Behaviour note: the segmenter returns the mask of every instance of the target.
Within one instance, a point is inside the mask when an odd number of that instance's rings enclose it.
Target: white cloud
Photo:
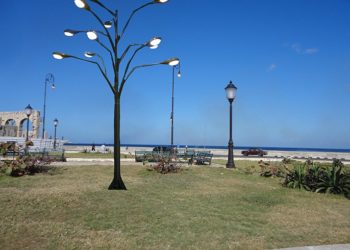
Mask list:
[[[319,50],[316,48],[309,48],[304,50],[304,54],[314,54],[318,52]]]
[[[277,67],[277,65],[275,64],[271,64],[268,68],[269,69],[267,71],[271,72],[269,71],[274,71]]]
[[[289,47],[297,53],[300,54],[309,54],[307,55],[315,54],[319,52],[319,49],[317,48],[303,48],[303,46],[298,43],[295,43],[291,45],[286,45]]]

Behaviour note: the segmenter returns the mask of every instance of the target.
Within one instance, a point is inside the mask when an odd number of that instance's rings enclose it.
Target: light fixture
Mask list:
[[[97,40],[98,38],[98,36],[96,32],[94,31],[89,31],[86,33],[88,38],[91,40]]]
[[[56,87],[54,83],[51,85],[52,90],[53,89],[56,89]]]
[[[31,106],[30,105],[29,103],[28,105],[25,109],[25,112],[28,117],[31,115],[33,110]]]
[[[74,0],[75,5],[79,8],[83,8],[87,10],[90,10],[90,8],[88,4],[87,4],[85,0]]]
[[[166,64],[171,66],[175,66],[179,64],[180,62],[181,61],[177,58],[172,58],[170,59],[169,59],[160,63],[161,64]]]
[[[56,127],[57,126],[59,122],[57,118],[55,118],[53,122],[54,122],[54,126]]]
[[[156,45],[155,46],[151,46],[148,48],[152,49],[156,49],[160,46]]]
[[[237,88],[233,83],[231,80],[230,83],[226,86],[225,91],[226,91],[226,95],[227,99],[231,102],[235,99]]]
[[[168,2],[168,0],[154,0],[154,3],[160,3],[160,4]]]
[[[64,30],[64,35],[70,37],[74,36],[76,34],[80,32],[78,31],[73,30],[69,29],[65,29],[67,30]]]
[[[84,55],[85,57],[90,58],[94,57],[96,54],[97,53],[91,52],[85,52]]]
[[[151,39],[148,43],[149,46],[151,47],[158,46],[161,42],[161,38],[159,37],[155,37]]]
[[[59,60],[64,59],[72,56],[59,52],[53,52],[52,54],[54,58]]]
[[[108,21],[104,22],[104,27],[108,29],[112,27],[112,21]]]

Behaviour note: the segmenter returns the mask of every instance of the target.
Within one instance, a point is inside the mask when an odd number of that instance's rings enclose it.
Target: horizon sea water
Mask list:
[[[329,152],[346,153],[350,153],[350,149],[334,148],[316,148],[294,147],[275,147],[255,146],[235,146],[235,149],[243,150],[244,149],[255,148],[259,148],[264,150],[277,151],[287,151],[308,152]],[[173,145],[179,148],[184,148],[187,146],[188,148],[192,148],[215,149],[227,149],[227,146],[207,145]],[[165,146],[169,146],[171,145],[157,144],[121,144],[121,147],[148,147]],[[113,144],[105,143],[107,144],[101,143],[72,143],[67,143],[64,145],[71,146],[92,146],[92,144],[96,146],[101,146],[103,145],[108,146],[113,146]]]

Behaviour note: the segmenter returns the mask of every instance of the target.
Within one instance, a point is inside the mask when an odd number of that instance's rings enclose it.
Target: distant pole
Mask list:
[[[54,79],[54,75],[50,73],[46,75],[44,86],[44,99],[43,116],[43,120],[42,135],[42,139],[46,138],[45,137],[45,129],[46,111],[46,106],[47,88],[47,84],[51,84],[51,88],[54,89],[55,89]]]
[[[225,89],[226,90],[227,98],[230,104],[230,124],[229,133],[228,152],[228,160],[226,166],[228,168],[235,168],[234,158],[233,149],[234,145],[233,147],[232,130],[232,104],[235,98],[237,88],[236,88],[232,82],[231,80],[230,82]]]
[[[56,149],[56,136],[58,121],[57,117],[54,121],[54,149]]]
[[[28,153],[28,149],[29,135],[29,120],[31,113],[32,115],[32,110],[33,110],[31,106],[30,107],[30,103],[25,109],[25,112],[27,116],[27,126],[26,137],[25,148],[25,152],[26,156]]]

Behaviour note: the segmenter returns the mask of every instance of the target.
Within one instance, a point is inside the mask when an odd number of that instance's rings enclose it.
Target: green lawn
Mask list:
[[[101,153],[97,152],[95,153],[65,153],[65,157],[68,158],[102,158],[104,159],[109,158],[113,159],[114,156],[113,153]],[[132,154],[121,154],[121,158],[134,158],[134,155]]]
[[[254,174],[246,174],[241,171],[209,167],[195,167],[187,168],[179,174],[161,175],[140,166],[123,166],[122,174],[129,191],[107,191],[112,175],[112,166],[93,166],[75,167],[60,167],[49,174],[42,174],[17,178],[0,176],[0,209],[1,213],[0,234],[0,249],[229,249],[257,249],[339,243],[350,243],[350,201],[342,196],[320,194],[284,188],[279,183],[280,179],[260,177]],[[242,165],[250,163],[237,161],[238,166]]]

